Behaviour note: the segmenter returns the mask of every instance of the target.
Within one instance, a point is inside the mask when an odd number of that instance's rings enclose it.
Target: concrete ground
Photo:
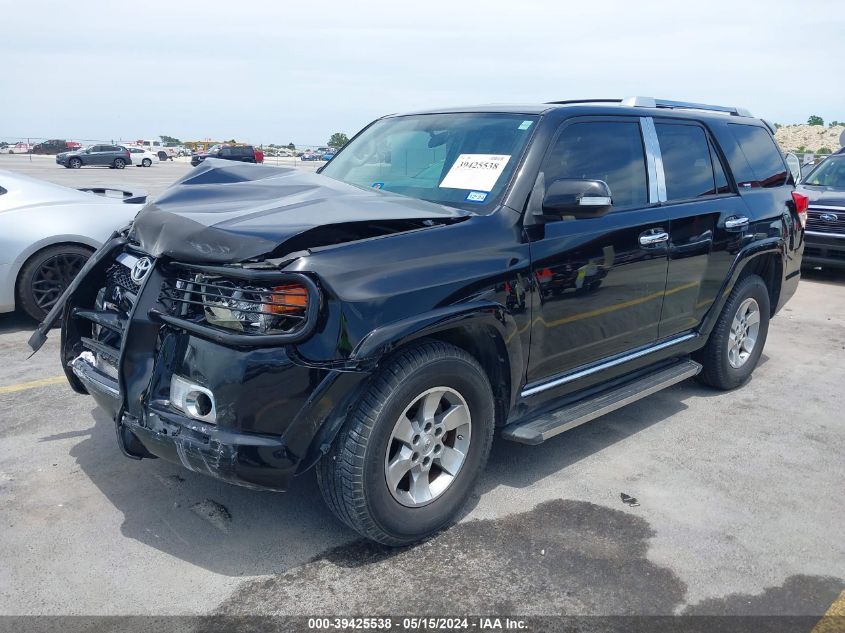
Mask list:
[[[749,384],[724,394],[688,381],[535,447],[497,441],[476,495],[461,523],[421,545],[394,551],[364,542],[337,521],[323,505],[312,472],[300,478],[288,494],[263,493],[230,486],[161,461],[129,461],[118,452],[112,424],[90,398],[74,394],[62,379],[57,357],[57,334],[30,360],[25,342],[35,324],[17,314],[0,317],[0,614],[424,614],[823,614],[845,589],[845,506],[842,501],[845,461],[845,274],[810,272],[785,310],[772,323],[764,355]],[[183,173],[185,167],[170,163],[145,170],[72,172],[43,163],[40,176],[59,181],[88,175],[104,179],[132,174],[152,190]],[[635,508],[620,502],[620,492],[638,498]]]

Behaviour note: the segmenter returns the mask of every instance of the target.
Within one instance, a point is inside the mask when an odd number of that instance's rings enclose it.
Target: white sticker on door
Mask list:
[[[467,189],[488,192],[492,190],[510,158],[510,155],[475,154],[460,154],[457,159],[439,186],[445,188]]]

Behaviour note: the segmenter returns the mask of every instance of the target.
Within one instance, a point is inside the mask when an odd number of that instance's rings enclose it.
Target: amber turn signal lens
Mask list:
[[[269,301],[263,305],[263,311],[273,314],[278,314],[280,315],[303,312],[307,307],[308,303],[308,293],[306,288],[299,284],[286,284],[270,288],[273,293],[281,293],[270,295]]]

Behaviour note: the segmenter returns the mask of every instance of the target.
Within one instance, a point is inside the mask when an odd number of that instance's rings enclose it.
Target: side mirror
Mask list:
[[[577,218],[592,218],[604,216],[612,207],[612,199],[610,189],[604,181],[584,179],[557,179],[550,183],[546,189],[542,204],[543,215],[557,219],[561,216],[573,216]]]
[[[801,162],[797,155],[793,153],[787,153],[785,156],[785,160],[789,170],[792,174],[794,181],[796,184],[800,181],[801,175]]]

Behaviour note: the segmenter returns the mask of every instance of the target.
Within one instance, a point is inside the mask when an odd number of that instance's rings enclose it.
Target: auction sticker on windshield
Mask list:
[[[475,154],[460,154],[457,159],[439,186],[445,188],[466,189],[487,192],[492,190],[510,158],[510,155]]]

